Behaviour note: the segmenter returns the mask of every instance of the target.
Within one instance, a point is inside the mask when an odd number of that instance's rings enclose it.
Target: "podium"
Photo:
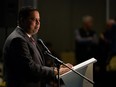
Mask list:
[[[73,72],[74,71],[70,71],[62,75],[60,75],[60,78],[63,80],[64,84],[62,87],[93,87],[93,84],[89,83],[87,80]],[[73,69],[74,70],[80,73],[90,79],[93,80],[93,62],[94,64],[97,60],[95,58],[91,58],[79,64],[74,66]]]
[[[93,71],[92,67],[94,66],[89,67],[90,64],[92,64],[97,61],[95,58],[93,58],[89,59],[84,62],[81,63],[77,65],[72,68],[68,67],[65,63],[57,58],[58,57],[53,56],[49,50],[45,45],[41,39],[39,39],[38,42],[39,43],[43,46],[44,49],[45,47],[45,51],[44,54],[48,55],[50,57],[56,61],[57,61],[58,76],[58,86],[60,86],[60,77],[62,81],[63,79],[64,84],[63,87],[87,87],[87,83],[86,81],[91,82],[89,83],[93,84],[94,82],[87,78],[85,75],[87,75],[91,77],[91,80],[93,78],[92,73],[92,69]],[[62,64],[70,69],[70,71],[66,73],[65,73],[62,75],[59,74],[60,65]],[[86,72],[89,71],[91,72]],[[87,80],[85,81],[83,80]],[[86,85],[84,85],[85,83]],[[90,87],[89,85],[88,87]]]

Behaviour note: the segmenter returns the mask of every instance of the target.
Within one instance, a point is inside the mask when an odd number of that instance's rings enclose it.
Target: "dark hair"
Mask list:
[[[35,11],[39,11],[37,9],[30,6],[25,6],[27,7],[22,7],[19,12],[18,19],[19,22],[22,20],[27,18],[30,14],[30,12]]]

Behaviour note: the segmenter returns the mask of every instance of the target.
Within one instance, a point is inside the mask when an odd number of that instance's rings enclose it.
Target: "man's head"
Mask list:
[[[93,20],[92,16],[87,16],[89,15],[85,16],[84,15],[82,22],[83,20],[83,24],[85,28],[90,29],[92,28],[93,24]]]
[[[115,20],[113,19],[109,19],[108,21],[107,19],[106,25],[108,29],[111,29],[113,24],[115,24]]]
[[[29,35],[33,35],[37,33],[40,27],[40,18],[39,11],[37,9],[30,7],[23,7],[19,12],[19,16],[18,20],[19,22],[19,26],[27,32],[25,33],[31,34]]]

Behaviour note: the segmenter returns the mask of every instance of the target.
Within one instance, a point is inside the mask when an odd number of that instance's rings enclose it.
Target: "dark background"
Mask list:
[[[3,46],[5,39],[14,29],[17,25],[17,21],[18,11],[22,6],[30,5],[35,7],[39,9],[41,18],[41,27],[39,32],[37,36],[41,38],[45,41],[51,42],[53,46],[55,51],[60,54],[65,51],[69,51],[73,52],[75,48],[74,41],[74,31],[75,29],[80,27],[82,24],[81,20],[84,15],[90,15],[94,17],[94,28],[98,35],[99,37],[99,33],[104,30],[105,25],[107,17],[106,10],[106,1],[108,0],[29,0],[3,0],[1,4],[0,2],[0,40],[0,51],[2,51]],[[115,9],[116,5],[115,7],[116,0],[110,0],[110,2],[109,7],[110,5],[109,12],[109,18],[114,18],[116,14]]]

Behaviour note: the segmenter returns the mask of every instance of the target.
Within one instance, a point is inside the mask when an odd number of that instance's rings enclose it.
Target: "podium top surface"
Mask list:
[[[91,58],[79,64],[75,65],[72,69],[77,71],[78,70],[79,70],[89,65],[90,64],[97,62],[98,61],[94,58]],[[59,76],[62,78],[62,76],[66,75],[67,74],[72,72],[73,71],[68,71],[70,72],[67,72]]]

